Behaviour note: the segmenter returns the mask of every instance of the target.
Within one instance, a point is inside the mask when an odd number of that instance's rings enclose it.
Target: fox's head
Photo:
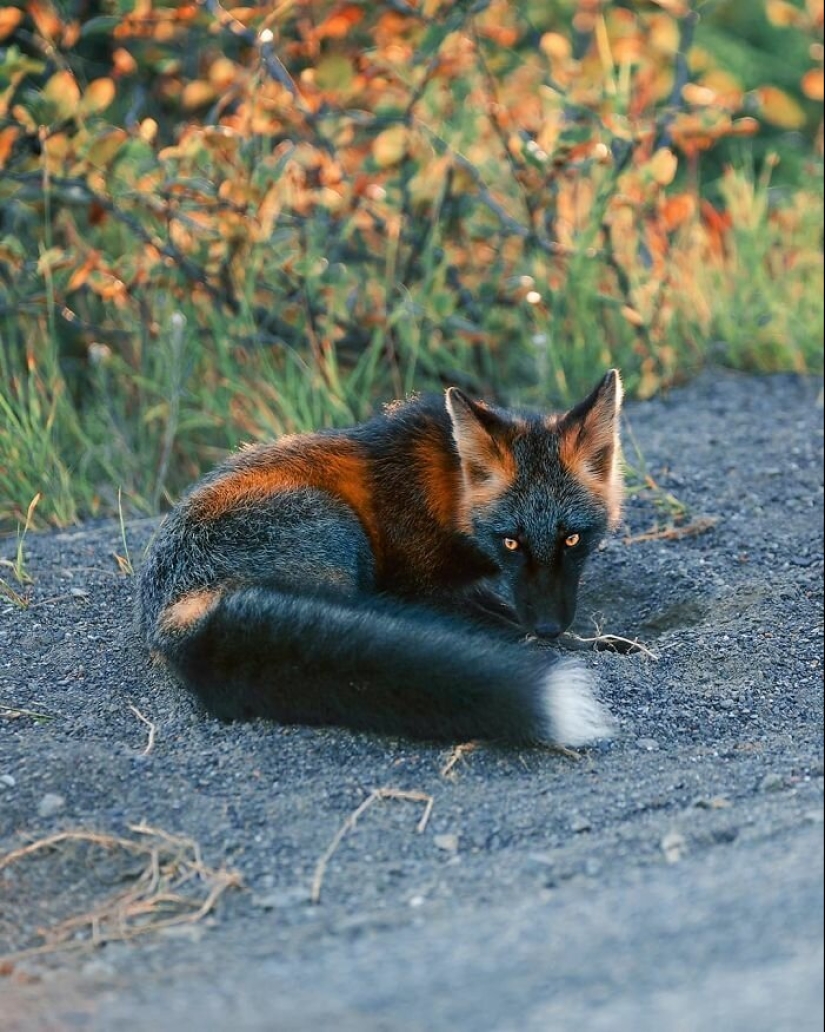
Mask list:
[[[619,452],[619,417],[623,392],[618,370],[611,370],[584,401],[560,416],[515,415],[472,400],[455,387],[447,391],[446,400],[462,474],[459,526],[500,569],[496,589],[527,631],[548,638],[557,637],[574,619],[580,577],[586,561],[608,529],[619,522],[622,496],[622,477]]]

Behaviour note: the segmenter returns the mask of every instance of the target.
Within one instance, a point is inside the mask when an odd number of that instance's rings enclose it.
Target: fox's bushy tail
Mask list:
[[[192,619],[177,624],[161,616],[150,644],[168,660],[184,684],[215,714],[225,719],[270,718],[282,723],[343,726],[419,738],[464,741],[479,738],[513,742],[554,742],[577,746],[610,735],[611,720],[592,692],[590,675],[579,665],[494,638],[479,630],[450,622],[432,611],[380,599],[341,599],[295,596],[266,587],[254,586],[228,590]]]

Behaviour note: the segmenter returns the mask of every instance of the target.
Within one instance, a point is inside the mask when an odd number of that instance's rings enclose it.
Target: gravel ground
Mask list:
[[[208,913],[140,937],[93,947],[75,925],[67,949],[0,961],[0,1029],[199,1032],[457,1030],[530,1032],[577,1025],[588,1030],[820,1030],[823,1020],[822,383],[788,377],[752,378],[716,370],[667,397],[629,407],[627,424],[659,488],[630,498],[625,528],[595,557],[580,606],[580,633],[599,628],[641,640],[657,655],[586,654],[620,727],[615,740],[572,757],[549,751],[480,747],[456,757],[443,748],[334,730],[217,724],[147,663],[130,633],[133,579],[119,573],[120,528],[109,522],[26,539],[31,603],[25,610],[0,600],[0,857],[57,832],[69,837],[0,865],[0,954],[41,946],[43,931],[137,888],[152,855],[113,848],[116,838],[162,846],[159,832],[195,840],[202,864],[160,854],[159,874],[195,874],[175,891],[199,903],[220,881],[222,867],[243,877],[243,887],[227,887]],[[313,876],[339,828],[377,788],[432,796],[432,810],[422,831],[423,802],[397,795],[373,800],[328,859],[318,905],[309,901]],[[716,522],[696,536],[644,536],[668,515],[664,491],[686,505],[692,520]],[[138,557],[155,524],[144,520],[126,528],[131,555]],[[151,916],[181,913],[155,898]],[[80,831],[111,836],[96,843],[80,841]],[[0,554],[12,559],[16,543],[6,540]],[[639,464],[628,434],[627,459]],[[157,833],[133,831],[143,821]]]

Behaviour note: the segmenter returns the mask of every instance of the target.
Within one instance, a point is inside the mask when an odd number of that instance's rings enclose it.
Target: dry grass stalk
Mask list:
[[[143,751],[142,755],[148,755],[151,751],[154,745],[156,730],[155,724],[145,717],[136,706],[130,704],[129,708],[139,720],[149,728],[147,744]]]
[[[37,930],[44,943],[0,958],[0,963],[9,963],[40,954],[93,947],[107,942],[128,940],[140,935],[176,926],[195,923],[210,913],[225,890],[242,885],[240,874],[230,870],[209,868],[203,862],[198,844],[188,837],[171,834],[142,823],[128,826],[139,837],[134,839],[86,830],[69,830],[45,837],[0,857],[0,871],[44,852],[79,843],[87,843],[111,851],[118,850],[143,860],[144,866],[131,885],[104,900],[88,911],[66,918],[50,928]]]
[[[478,743],[474,741],[458,744],[452,749],[440,771],[440,777],[455,777],[454,769],[463,758],[477,748]]]
[[[696,518],[685,524],[676,526],[656,527],[637,535],[625,537],[624,544],[629,545],[655,540],[670,541],[678,540],[689,537],[698,536],[711,530],[718,524],[718,517],[702,516]]]

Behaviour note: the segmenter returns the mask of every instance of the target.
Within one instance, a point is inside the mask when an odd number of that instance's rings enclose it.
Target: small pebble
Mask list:
[[[716,797],[706,798],[702,797],[698,798],[694,801],[693,806],[700,809],[722,809],[731,806],[730,800],[723,796],[714,796]]]
[[[38,806],[38,815],[42,818],[49,818],[61,812],[65,807],[66,801],[63,796],[56,793],[47,793],[42,798]]]
[[[573,832],[577,834],[589,831],[591,830],[592,826],[591,822],[586,818],[580,815],[577,815],[571,820],[570,827]]]
[[[636,743],[639,748],[648,751],[658,751],[660,747],[657,740],[650,738],[643,738],[638,738]]]
[[[782,790],[785,786],[785,780],[783,776],[775,772],[768,772],[762,779],[759,785],[759,790],[763,792],[777,792]]]
[[[310,898],[308,890],[304,887],[297,886],[289,888],[276,890],[263,894],[254,895],[251,901],[254,906],[264,910],[280,909],[308,902]]]
[[[458,851],[459,838],[457,834],[451,833],[435,835],[433,840],[436,847],[447,852],[454,853]]]
[[[663,852],[668,863],[675,863],[681,860],[686,846],[686,841],[683,835],[676,831],[671,831],[663,837],[660,844]]]
[[[15,779],[12,775],[8,774],[2,774],[0,777],[0,785],[3,785],[4,787],[11,788],[15,787],[16,783]]]

